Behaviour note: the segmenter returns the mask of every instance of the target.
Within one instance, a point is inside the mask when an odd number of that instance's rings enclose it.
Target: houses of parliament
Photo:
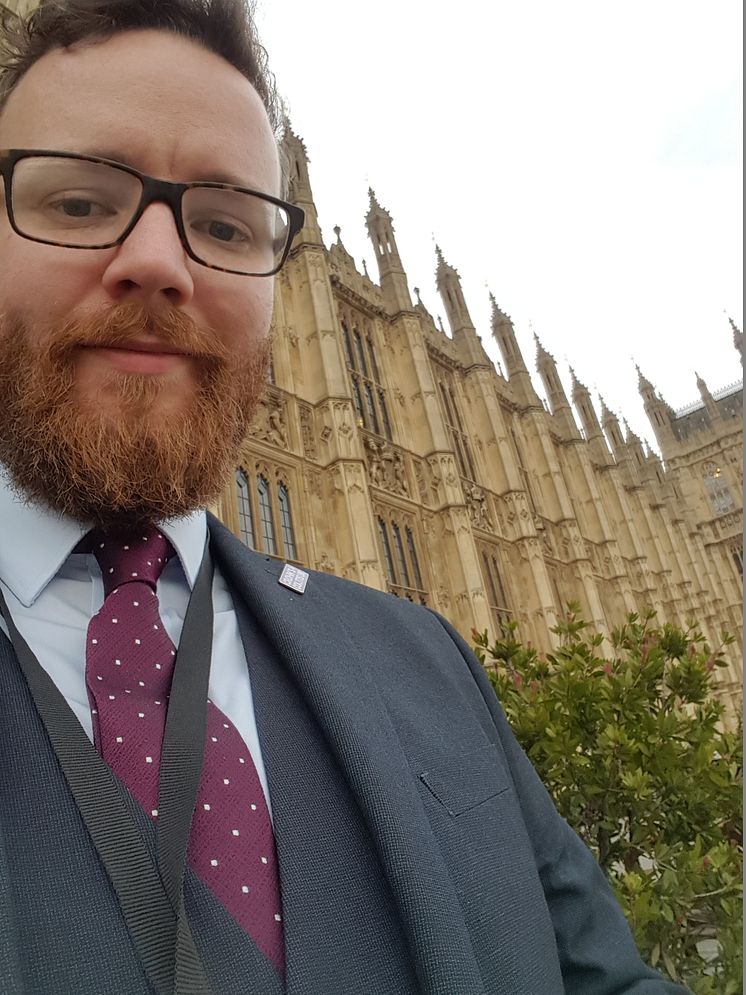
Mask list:
[[[723,630],[738,636],[719,679],[722,695],[732,707],[742,692],[742,380],[714,392],[697,377],[698,399],[682,410],[674,411],[640,370],[638,387],[662,457],[647,448],[601,401],[598,412],[588,389],[574,376],[568,398],[552,356],[537,341],[536,370],[548,403],[542,401],[509,317],[492,298],[492,331],[503,360],[498,370],[487,355],[471,319],[457,270],[437,251],[437,284],[451,330],[447,335],[409,286],[391,217],[371,190],[366,223],[378,267],[377,281],[359,270],[339,237],[328,249],[320,231],[303,142],[288,129],[285,142],[290,178],[288,198],[306,210],[306,223],[276,281],[271,381],[235,470],[213,510],[245,543],[266,555],[352,580],[431,607],[446,616],[468,641],[474,628],[498,636],[503,620],[516,620],[519,638],[546,652],[556,643],[551,630],[569,602],[577,602],[595,631],[608,637],[630,612],[655,609],[658,619],[684,626],[694,618],[711,645],[720,646]],[[742,355],[742,331],[724,323],[709,334],[732,335],[735,348]],[[8,5],[20,10],[35,6],[34,0],[16,0]]]
[[[742,514],[742,381],[714,393],[698,378],[698,400],[675,412],[640,371],[639,389],[663,459],[651,451],[602,404],[598,414],[587,388],[574,377],[568,399],[552,356],[537,342],[536,368],[549,404],[540,398],[508,315],[492,299],[492,330],[504,362],[499,372],[487,355],[468,312],[458,273],[437,250],[437,282],[452,334],[437,325],[408,283],[390,215],[371,190],[366,222],[378,267],[378,282],[359,269],[339,238],[327,249],[319,227],[303,141],[289,131],[285,140],[290,166],[290,199],[304,208],[307,222],[277,280],[271,384],[243,448],[239,466],[213,511],[248,545],[268,555],[356,581],[429,606],[446,616],[468,640],[473,628],[499,634],[502,620],[516,619],[519,637],[544,652],[553,646],[552,628],[569,601],[578,602],[594,630],[607,636],[633,611],[655,610],[659,620],[682,625],[695,618],[712,646],[720,645],[723,629],[739,636],[721,676],[722,694],[734,704],[741,688]],[[723,322],[740,354],[743,332]]]

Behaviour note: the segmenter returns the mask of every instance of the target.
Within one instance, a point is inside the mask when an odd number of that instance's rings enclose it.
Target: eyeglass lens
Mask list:
[[[12,203],[16,226],[27,236],[58,244],[83,248],[102,247],[117,242],[130,223],[141,200],[142,183],[136,176],[116,167],[86,160],[38,156],[21,159],[15,166],[12,185]],[[236,272],[259,275],[272,272],[281,260],[288,239],[289,219],[283,209],[254,195],[234,190],[196,186],[184,191],[182,203],[184,230],[191,249],[203,263]]]

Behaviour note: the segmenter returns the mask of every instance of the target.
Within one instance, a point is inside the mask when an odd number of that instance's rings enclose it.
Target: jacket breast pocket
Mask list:
[[[512,784],[505,762],[497,747],[490,745],[478,751],[465,754],[438,756],[427,762],[419,765],[418,778],[451,816],[457,816],[509,790]]]

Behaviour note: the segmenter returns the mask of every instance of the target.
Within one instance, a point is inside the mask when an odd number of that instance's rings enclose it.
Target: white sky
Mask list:
[[[742,377],[725,311],[742,329],[742,12],[739,0],[485,0],[378,0],[373,4],[343,0],[258,0],[257,21],[295,131],[307,144],[315,199],[326,244],[332,244],[335,224],[360,269],[363,256],[373,279],[379,276],[364,224],[369,184],[393,217],[399,250],[412,287],[419,286],[424,305],[435,315],[446,314],[435,288],[434,238],[460,274],[471,315],[490,357],[500,359],[491,332],[487,285],[512,319],[529,368],[534,369],[533,329],[557,361],[569,395],[568,365],[643,437],[655,440],[638,396],[633,357],[674,408],[698,399],[695,369],[714,391]]]

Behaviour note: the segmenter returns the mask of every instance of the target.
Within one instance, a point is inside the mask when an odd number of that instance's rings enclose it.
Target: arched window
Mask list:
[[[721,468],[712,462],[707,462],[704,467],[704,483],[711,504],[716,515],[726,514],[736,507],[728,484],[722,474]]]
[[[261,474],[257,479],[257,490],[259,501],[259,506],[260,518],[262,529],[262,536],[264,551],[271,555],[277,555],[277,550],[274,526],[272,518],[271,501],[268,481]]]
[[[359,331],[354,331],[354,338],[355,350],[358,360],[358,369],[362,372],[365,377],[368,377],[368,371],[364,348]]]
[[[442,378],[438,381],[444,416],[450,436],[460,475],[471,480],[476,480],[475,470],[468,438],[464,431],[456,400],[447,378],[448,374],[445,370],[441,370]]]
[[[416,586],[419,590],[423,590],[423,583],[416,550],[413,533],[408,526],[405,530],[407,544],[410,556],[410,560],[414,573]]]
[[[375,433],[380,434],[380,430],[378,418],[374,401],[372,388],[370,384],[366,382],[364,388],[368,415],[370,420],[369,425]]]
[[[280,511],[282,538],[285,556],[289,559],[297,559],[297,553],[295,543],[290,504],[290,498],[288,490],[284,483],[280,483],[278,490],[278,499]]]
[[[346,324],[342,322],[342,328],[348,364],[352,368],[356,367],[355,366],[354,356],[352,348],[349,330]]]
[[[255,537],[250,497],[250,489],[249,480],[244,470],[240,467],[236,472],[237,496],[240,538],[251,548],[255,548]]]
[[[386,570],[388,582],[391,584],[396,584],[396,580],[386,524],[380,516],[377,520],[382,547],[384,555],[384,562]]]
[[[373,376],[376,382],[380,383],[381,379],[376,360],[374,348],[369,334],[366,338],[366,340]]]
[[[410,587],[410,579],[408,570],[400,531],[399,527],[396,523],[392,523],[392,530],[396,552],[402,582],[404,587]]]
[[[352,398],[357,418],[365,425],[365,417],[358,379],[356,375],[351,376],[352,390]]]
[[[391,424],[386,404],[385,389],[382,385],[380,371],[376,358],[372,332],[366,331],[364,335],[355,328],[351,331],[346,321],[341,323],[346,359],[352,387],[352,398],[358,424],[367,430],[380,435],[382,430],[387,439],[393,440]]]

